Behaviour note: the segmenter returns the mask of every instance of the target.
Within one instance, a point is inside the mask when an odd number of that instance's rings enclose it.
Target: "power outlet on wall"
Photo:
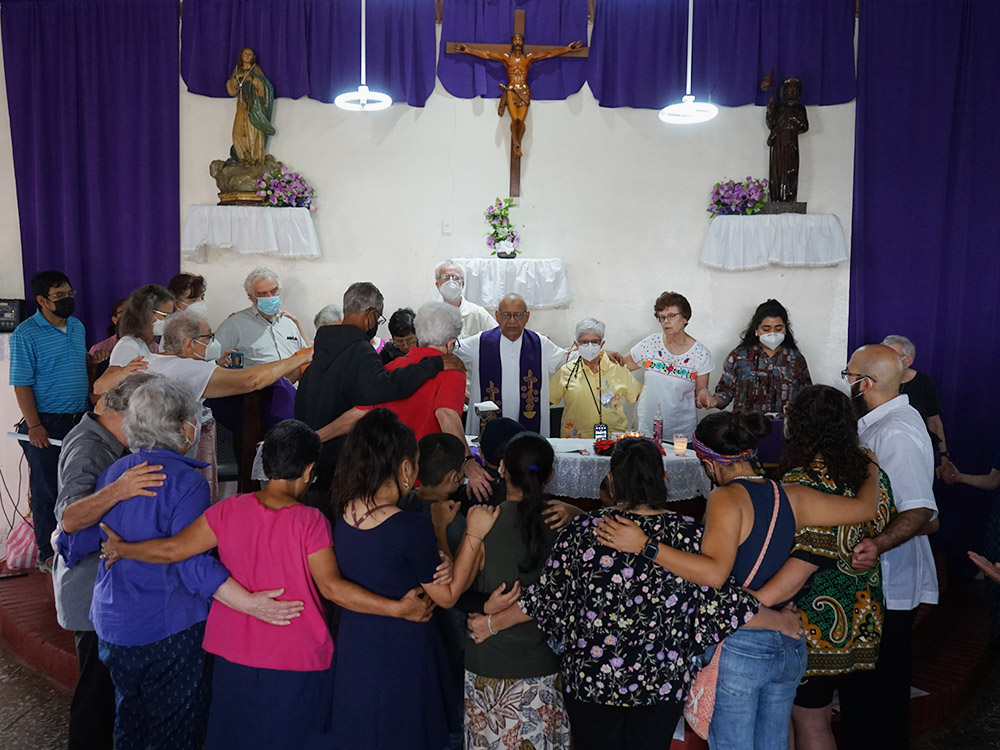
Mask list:
[[[453,219],[450,217],[446,217],[442,219],[441,230],[441,235],[451,235],[453,232]]]

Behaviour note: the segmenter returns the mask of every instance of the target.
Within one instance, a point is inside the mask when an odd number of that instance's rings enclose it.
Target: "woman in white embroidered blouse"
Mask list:
[[[637,427],[641,434],[652,436],[654,421],[659,413],[663,421],[663,437],[668,439],[674,433],[692,434],[697,423],[696,406],[704,406],[704,399],[711,395],[708,389],[708,375],[714,366],[710,350],[685,332],[691,316],[691,306],[684,296],[676,292],[666,291],[659,296],[654,305],[654,315],[662,329],[662,333],[653,334],[634,345],[625,359],[626,366],[631,370],[643,369],[645,376],[644,386],[638,402]]]

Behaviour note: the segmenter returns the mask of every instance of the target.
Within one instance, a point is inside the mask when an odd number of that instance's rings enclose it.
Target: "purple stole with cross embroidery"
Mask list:
[[[541,410],[540,377],[543,373],[540,338],[538,334],[529,330],[524,330],[522,334],[518,377],[519,387],[519,403],[517,411],[517,421],[530,431],[541,432]],[[501,328],[497,327],[480,335],[479,352],[479,375],[481,398],[485,400],[491,400],[499,406],[503,413],[502,392],[502,365],[500,355]]]

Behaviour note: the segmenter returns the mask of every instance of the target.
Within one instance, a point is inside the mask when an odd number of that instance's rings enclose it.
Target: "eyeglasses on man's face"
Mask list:
[[[513,312],[497,311],[497,316],[504,320],[512,320],[510,319],[522,320],[526,319],[528,315],[528,311]]]
[[[855,382],[865,379],[869,380],[873,383],[877,383],[878,381],[875,377],[862,373],[854,373],[845,368],[840,374],[843,380],[849,385],[854,385],[850,379],[851,378],[856,378]]]
[[[76,291],[77,290],[71,289],[68,291],[58,292],[53,295],[47,295],[46,298],[50,301],[56,302],[64,299],[71,298],[75,297]]]

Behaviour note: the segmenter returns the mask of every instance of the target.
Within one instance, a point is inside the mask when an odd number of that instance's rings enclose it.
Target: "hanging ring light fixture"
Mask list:
[[[334,101],[335,105],[342,109],[350,111],[376,111],[388,108],[392,103],[391,97],[387,94],[370,90],[366,82],[366,0],[361,0],[361,33],[360,84],[357,90],[343,93],[337,96]]]
[[[708,102],[697,102],[691,92],[693,23],[694,0],[689,0],[687,39],[687,59],[686,92],[681,101],[670,105],[662,109],[659,113],[660,120],[669,124],[695,124],[708,121],[716,117],[718,113],[718,109],[715,105]]]

